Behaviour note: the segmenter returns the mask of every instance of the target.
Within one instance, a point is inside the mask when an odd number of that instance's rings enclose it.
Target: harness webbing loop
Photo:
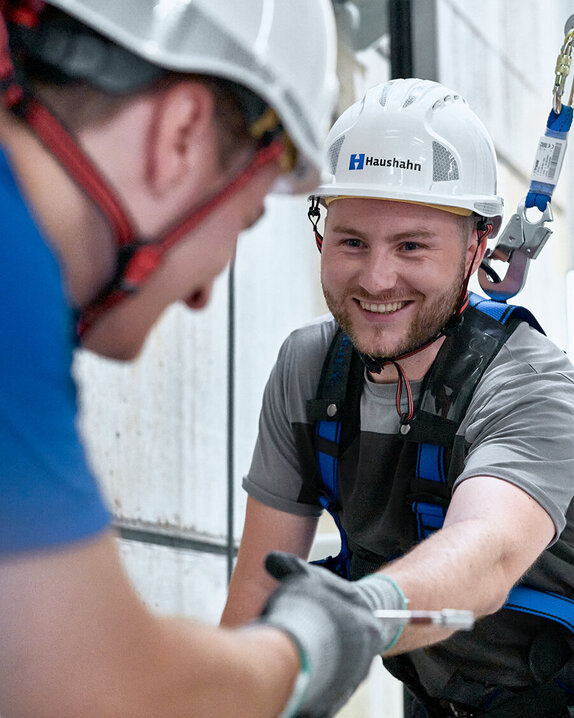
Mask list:
[[[540,139],[534,167],[528,192],[525,199],[525,208],[537,207],[542,213],[550,202],[560,174],[567,145],[568,133],[571,127],[573,116],[573,108],[568,105],[562,105],[558,114],[553,108],[548,117],[545,133]],[[543,168],[542,171],[535,169],[539,167]]]

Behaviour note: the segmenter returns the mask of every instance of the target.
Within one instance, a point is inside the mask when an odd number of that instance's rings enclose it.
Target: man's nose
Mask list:
[[[197,290],[185,300],[185,302],[189,308],[194,310],[203,309],[208,304],[213,288],[213,281],[208,283],[197,289]]]
[[[382,292],[392,289],[396,286],[398,277],[398,266],[396,261],[390,253],[384,250],[371,249],[364,259],[364,263],[361,269],[359,280],[360,286],[367,292],[372,295],[376,295]]]

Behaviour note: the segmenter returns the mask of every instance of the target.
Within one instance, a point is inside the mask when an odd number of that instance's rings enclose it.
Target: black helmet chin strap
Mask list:
[[[321,215],[320,208],[320,201],[318,196],[312,196],[309,198],[310,204],[308,211],[308,217],[312,224],[318,250],[321,252],[322,250],[323,237],[318,230],[318,224]]]

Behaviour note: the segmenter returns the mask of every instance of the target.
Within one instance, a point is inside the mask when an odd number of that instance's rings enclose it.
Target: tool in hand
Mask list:
[[[392,622],[405,622],[409,624],[428,625],[434,625],[461,630],[471,630],[474,625],[474,615],[472,611],[454,609],[430,610],[391,610],[381,609],[373,611],[376,618]]]

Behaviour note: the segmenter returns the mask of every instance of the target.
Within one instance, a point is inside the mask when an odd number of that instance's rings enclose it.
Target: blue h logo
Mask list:
[[[362,170],[364,166],[365,153],[361,153],[357,154],[350,154],[349,170]]]

